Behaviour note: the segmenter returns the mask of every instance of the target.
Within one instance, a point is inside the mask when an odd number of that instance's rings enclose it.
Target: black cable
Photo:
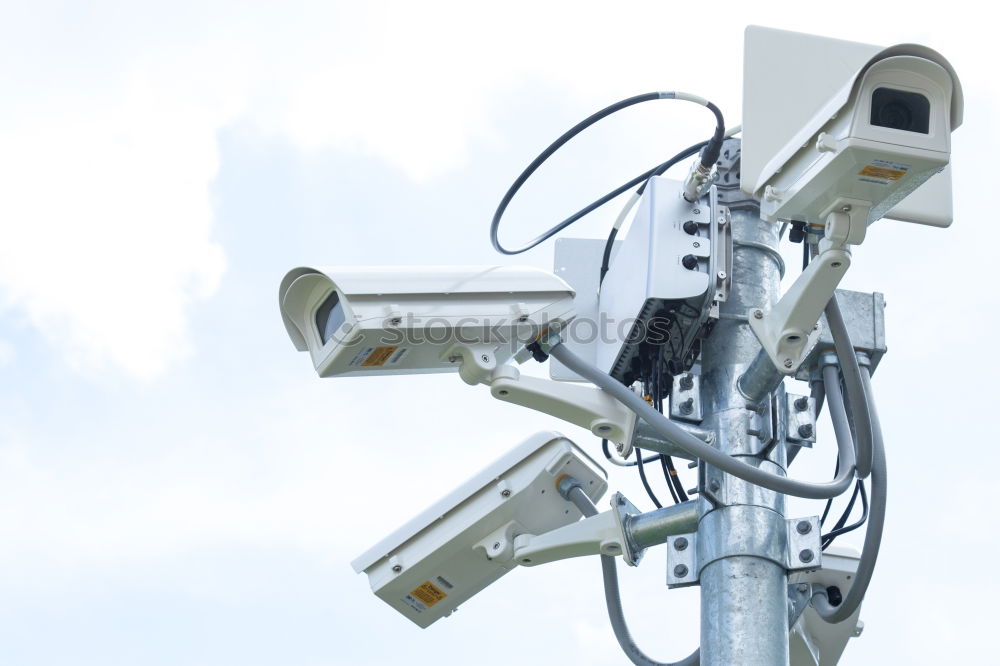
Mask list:
[[[696,153],[708,144],[708,141],[704,141],[687,148],[665,162],[643,174],[644,178],[636,193],[641,196],[650,178],[661,175],[674,165]],[[599,284],[601,284],[609,268],[610,257],[614,242],[619,230],[619,227],[613,227],[610,233],[604,250],[600,272]],[[620,195],[627,187],[623,186],[614,190]],[[629,188],[636,183],[637,178],[629,181]]]
[[[538,245],[568,226],[632,187],[648,179],[661,165],[650,170],[580,210],[518,249],[506,249],[500,243],[498,237],[499,223],[507,207],[517,192],[534,172],[563,145],[585,129],[611,114],[636,104],[659,99],[674,99],[674,93],[653,92],[639,95],[617,102],[593,114],[575,125],[540,153],[518,177],[506,192],[494,214],[490,229],[491,244],[501,254],[512,255],[522,253]],[[717,159],[724,137],[725,129],[722,114],[716,106],[710,102],[705,105],[715,115],[717,124],[715,133],[702,152],[702,161],[709,168]]]
[[[820,523],[821,527],[823,526],[832,506],[833,498],[829,498],[826,503],[825,507],[820,519]],[[838,453],[836,458],[835,467],[835,475],[837,470],[839,470],[840,458]]]
[[[856,488],[856,494],[859,491],[862,504],[862,516],[854,523],[846,527],[839,525],[833,530],[822,537],[822,550],[828,548],[838,536],[855,530],[864,525],[868,518],[869,512],[868,496],[863,481],[859,479]],[[842,519],[845,523],[849,511],[844,514]],[[854,498],[852,496],[852,504]]]
[[[637,457],[639,474],[642,483],[649,497],[656,508],[662,508],[661,504],[653,492],[653,491],[647,480],[644,468],[642,454],[640,448],[634,447]]]
[[[667,477],[668,483],[672,485],[673,489],[676,490],[675,497],[675,503],[688,501],[688,497],[678,476],[671,457],[664,454],[661,458],[661,463],[663,464]]]
[[[803,272],[807,268],[810,262],[811,255],[810,250],[810,246],[808,242],[808,237],[805,237],[802,242],[803,249],[802,268]]]
[[[677,504],[681,501],[676,491],[675,484],[671,481],[670,474],[670,470],[667,463],[669,456],[662,454],[660,454],[659,459],[667,484],[668,490],[674,503]]]

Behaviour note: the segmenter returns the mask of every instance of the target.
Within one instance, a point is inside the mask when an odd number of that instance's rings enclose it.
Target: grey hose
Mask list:
[[[860,377],[867,400],[865,404],[854,410],[855,414],[865,411],[869,412],[873,435],[873,461],[871,473],[871,506],[866,531],[863,551],[850,589],[838,606],[832,606],[824,596],[814,597],[812,604],[820,616],[829,623],[838,623],[848,618],[855,612],[862,601],[872,578],[880,548],[885,519],[887,495],[887,471],[883,437],[877,412],[874,402],[868,368],[861,368]]]
[[[871,472],[873,461],[873,427],[868,409],[863,408],[867,403],[859,365],[851,340],[835,295],[829,301],[825,309],[826,318],[830,328],[844,380],[848,401],[852,408],[853,423],[857,434],[855,441],[857,476],[861,479],[867,478]]]
[[[658,662],[645,655],[632,639],[625,620],[621,603],[615,558],[611,556],[601,555],[606,601],[612,628],[620,646],[635,666],[697,666],[700,662],[700,649],[678,662]],[[586,518],[595,515],[599,512],[579,485],[572,487],[568,493],[568,499],[573,502]]]
[[[781,493],[809,499],[828,499],[842,494],[854,481],[854,452],[852,439],[843,440],[838,437],[839,464],[835,480],[824,483],[814,483],[795,480],[758,469],[701,441],[672,422],[628,388],[597,368],[579,358],[559,340],[548,352],[571,370],[604,390],[634,412],[663,438],[695,457],[750,483]]]

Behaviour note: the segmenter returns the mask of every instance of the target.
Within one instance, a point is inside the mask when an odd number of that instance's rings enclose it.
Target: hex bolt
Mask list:
[[[803,549],[799,554],[799,559],[803,562],[807,563],[812,561],[814,557],[814,552],[810,549]]]
[[[794,401],[794,406],[797,411],[805,411],[808,407],[809,400],[806,396],[801,396]]]
[[[683,414],[691,414],[693,411],[693,398],[688,398],[679,405],[679,411]]]
[[[683,229],[687,234],[691,235],[695,235],[698,230],[698,225],[694,220],[689,220],[683,223]]]
[[[392,566],[392,571],[395,573],[400,573],[402,570],[402,566],[398,564]]]
[[[811,533],[812,526],[809,521],[804,520],[797,523],[796,529],[799,534],[804,535]]]
[[[688,540],[684,537],[679,537],[674,540],[674,546],[676,550],[681,551],[685,550],[688,546]]]
[[[786,359],[783,363],[784,367],[788,369],[792,368],[794,364],[792,359]]]
[[[681,390],[687,391],[692,389],[694,384],[693,377],[691,374],[686,374],[680,378],[679,385]]]
[[[687,576],[689,571],[688,567],[683,564],[679,564],[673,569],[675,577],[679,578],[683,578]]]
[[[504,497],[510,497],[511,493],[511,489],[503,489],[500,494]]]
[[[800,437],[804,438],[808,438],[813,435],[814,431],[812,424],[803,424],[798,427],[798,433]]]
[[[710,491],[714,493],[719,491],[721,486],[717,480],[713,480],[709,483],[709,487]]]
[[[691,270],[697,268],[698,262],[697,258],[693,255],[689,254],[683,257],[681,262],[684,268]]]
[[[797,589],[800,594],[806,594],[809,590],[809,585],[805,583],[802,583],[798,585]]]
[[[763,318],[764,314],[763,314],[762,310],[756,309],[758,310],[754,310],[753,315],[754,318],[759,320]]]

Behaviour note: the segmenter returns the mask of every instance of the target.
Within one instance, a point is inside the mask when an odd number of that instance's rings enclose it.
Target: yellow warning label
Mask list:
[[[394,352],[398,349],[398,346],[381,346],[373,349],[367,357],[361,364],[362,367],[375,367],[384,365],[392,356]]]
[[[422,602],[427,606],[430,607],[444,599],[447,595],[441,590],[429,581],[426,581],[411,592],[411,595]]]
[[[857,175],[886,180],[895,181],[906,175],[906,171],[902,170],[888,168],[872,165],[868,165],[861,170]]]

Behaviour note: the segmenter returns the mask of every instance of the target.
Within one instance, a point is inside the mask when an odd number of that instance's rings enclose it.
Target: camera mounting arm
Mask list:
[[[870,203],[839,198],[827,215],[823,238],[819,243],[819,252],[790,288],[769,311],[755,308],[748,313],[749,324],[760,342],[764,351],[781,374],[790,375],[796,372],[819,336],[818,324],[819,318],[851,263],[850,245],[859,244],[865,239]]]
[[[556,417],[591,431],[594,435],[616,443],[622,456],[630,454],[632,436],[636,420],[635,413],[601,389],[521,375],[517,368],[509,364],[497,365],[493,347],[478,345],[458,345],[449,349],[448,356],[460,363],[459,374],[465,382],[471,385],[482,384],[488,385],[493,396],[497,399],[530,408]]]

